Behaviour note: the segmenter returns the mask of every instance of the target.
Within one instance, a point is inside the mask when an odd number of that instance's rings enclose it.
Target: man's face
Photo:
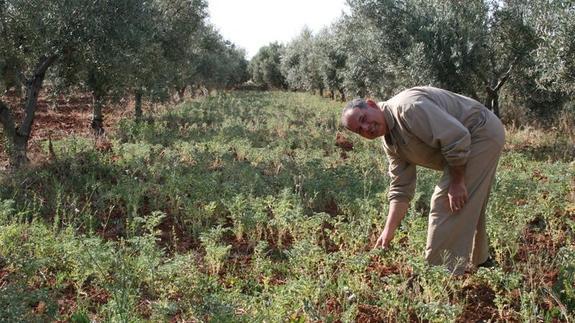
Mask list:
[[[343,117],[349,130],[367,139],[374,139],[386,134],[387,128],[383,112],[380,110],[374,102],[368,102],[368,107],[363,109],[357,108],[346,111]]]

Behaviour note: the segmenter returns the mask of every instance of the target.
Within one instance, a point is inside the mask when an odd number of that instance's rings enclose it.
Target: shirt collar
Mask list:
[[[383,101],[378,103],[378,107],[383,111],[388,130],[388,134],[383,137],[384,141],[389,145],[393,145],[395,140],[394,139],[392,133],[392,131],[396,125],[395,120],[386,101]]]
[[[389,133],[391,133],[391,131],[395,126],[395,120],[386,101],[384,101],[378,103],[378,107],[384,112],[384,118],[385,118]]]

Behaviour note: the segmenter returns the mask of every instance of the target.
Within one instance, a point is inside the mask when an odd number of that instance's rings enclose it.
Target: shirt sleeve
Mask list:
[[[390,185],[388,194],[388,198],[390,202],[396,201],[409,203],[414,196],[416,184],[416,165],[407,162],[392,152],[386,149],[386,153],[389,163],[388,170],[388,174],[390,177]]]
[[[410,132],[426,144],[434,148],[440,149],[441,153],[449,166],[462,166],[466,164],[470,152],[471,136],[467,128],[454,117],[438,106],[430,100],[423,99],[409,106],[404,112],[404,120]]]

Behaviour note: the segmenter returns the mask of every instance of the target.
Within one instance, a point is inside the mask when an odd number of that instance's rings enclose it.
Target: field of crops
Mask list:
[[[73,137],[53,142],[53,158],[49,163],[0,178],[0,321],[67,321],[280,322],[475,321],[479,320],[538,321],[573,321],[575,308],[575,168],[572,138],[536,129],[510,130],[488,208],[488,231],[496,267],[454,277],[441,267],[428,267],[424,260],[428,202],[440,173],[419,168],[416,196],[390,250],[371,250],[384,224],[387,212],[387,162],[379,142],[362,140],[339,127],[340,103],[302,93],[270,92],[234,92],[212,96],[168,109],[143,122],[122,121],[103,145],[94,145],[94,138]]]

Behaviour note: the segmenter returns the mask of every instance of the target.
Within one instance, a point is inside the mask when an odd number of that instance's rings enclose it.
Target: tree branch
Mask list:
[[[506,82],[510,75],[515,63],[517,60],[517,58],[516,57],[510,65],[509,68],[502,78],[501,78],[497,84],[494,89],[494,91],[498,91],[505,82]]]

